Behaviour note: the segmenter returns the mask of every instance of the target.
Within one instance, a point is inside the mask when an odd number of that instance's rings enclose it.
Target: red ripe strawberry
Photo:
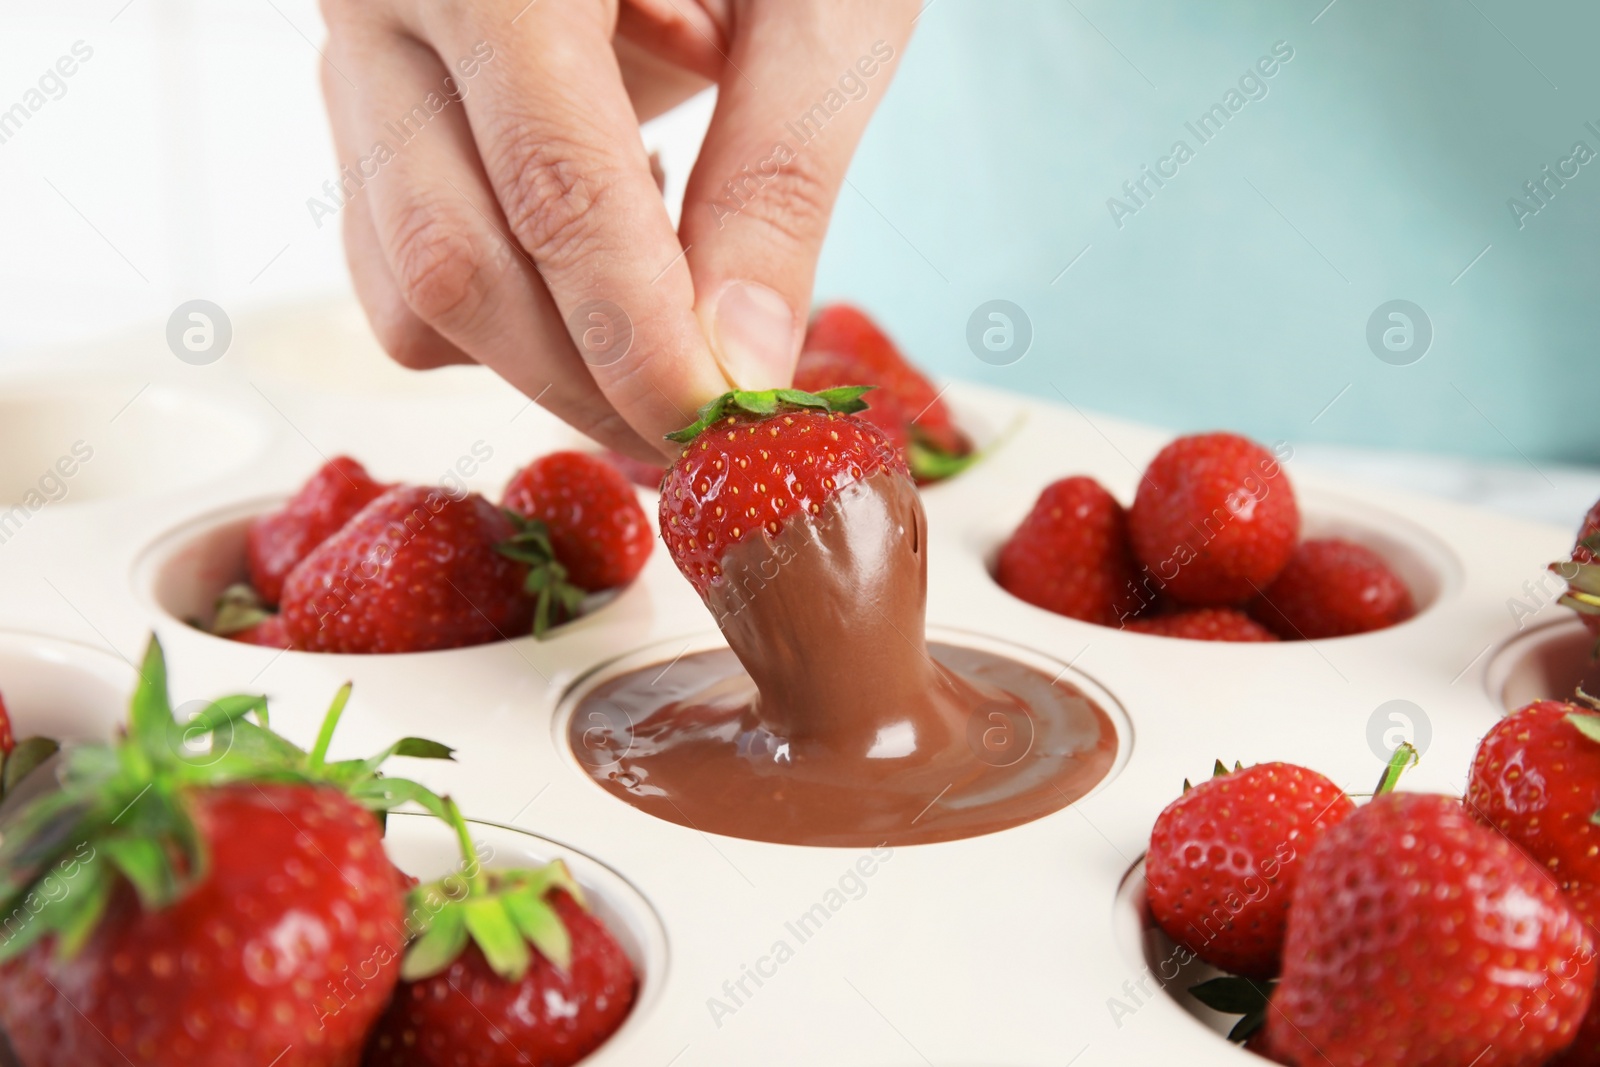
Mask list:
[[[1159,636],[1192,640],[1248,643],[1277,641],[1278,637],[1242,612],[1227,608],[1200,608],[1181,611],[1128,622],[1123,628],[1131,631]]]
[[[865,407],[859,398],[864,389],[850,388],[811,394],[795,390],[728,393],[705,406],[698,422],[670,437],[686,446],[662,485],[660,527],[669,552],[679,568],[701,594],[720,577],[722,555],[731,546],[753,537],[773,537],[791,518],[820,515],[826,503],[846,487],[882,471],[906,472],[903,459],[876,428],[849,414]]]
[[[297,648],[309,651],[352,653],[414,652],[470,646],[529,633],[535,601],[523,593],[528,567],[496,549],[514,539],[517,532],[509,518],[475,493],[455,498],[436,488],[396,487],[375,500],[303,560],[285,581],[282,609],[286,632]]]
[[[903,416],[906,430],[912,440],[912,472],[921,482],[947,477],[964,468],[960,460],[969,457],[973,447],[954,420],[938,389],[902,354],[892,340],[863,312],[849,305],[838,304],[821,307],[810,324],[796,372],[796,387],[813,392],[828,388],[868,384],[877,386],[891,399],[871,398],[872,407],[891,406]],[[834,360],[812,364],[824,353],[833,355]]]
[[[1300,516],[1287,476],[1271,453],[1245,438],[1230,433],[1210,433],[1179,438],[1164,448],[1147,467],[1128,517],[1135,556],[1174,598],[1193,606],[1242,605],[1273,581],[1291,558],[1299,535]]]
[[[543,455],[518,472],[506,487],[502,505],[528,519],[537,520],[545,525],[556,559],[565,569],[567,581],[583,590],[594,592],[629,584],[643,568],[652,548],[654,536],[632,485],[616,468],[599,457],[570,450]]]
[[[609,449],[603,453],[603,458],[624,475],[629,481],[638,486],[653,491],[658,491],[667,469],[664,464],[646,462]]]
[[[1600,502],[1597,502],[1587,515],[1579,532],[1570,560],[1551,564],[1550,569],[1569,581],[1569,589],[1560,602],[1575,610],[1591,633],[1600,636]],[[1600,642],[1596,643],[1594,657],[1600,660]]]
[[[349,690],[331,708],[317,748],[308,754],[236,716],[263,707],[260,697],[226,697],[207,708],[205,721],[179,726],[171,713],[159,644],[151,642],[124,741],[72,750],[60,789],[36,797],[10,819],[0,850],[0,906],[10,918],[0,954],[0,1021],[19,1059],[33,1067],[153,1067],[202,1063],[210,1067],[351,1067],[398,978],[404,943],[401,877],[385,855],[376,811],[426,795],[418,786],[377,777],[366,760],[327,764],[326,747]],[[213,727],[211,752],[189,757],[183,744]],[[449,750],[408,739],[392,751],[436,755]]]
[[[9,755],[15,749],[15,740],[9,714],[2,698],[0,698],[0,759]]]
[[[247,556],[251,583],[264,604],[275,605],[280,601],[284,580],[295,565],[389,487],[374,480],[360,463],[342,455],[325,463],[279,511],[253,519],[247,530]]]
[[[1470,774],[1465,802],[1480,821],[1507,836],[1549,871],[1589,924],[1600,928],[1600,828],[1590,821],[1600,808],[1600,717],[1594,710],[1563,702],[1550,700],[1534,702],[1497,722],[1479,742]]]
[[[1457,799],[1439,795],[1394,793],[1378,797],[1326,833],[1301,871],[1289,920],[1281,978],[1267,1016],[1270,1044],[1300,1065],[1359,1064],[1369,1067],[1410,1067],[1423,1064],[1486,1067],[1534,1067],[1571,1042],[1590,998],[1596,968],[1591,934],[1548,874],[1503,836],[1479,825]]]
[[[272,614],[266,616],[258,622],[242,630],[235,631],[226,635],[231,640],[276,649],[291,649],[295,646],[290,638],[282,615]]]
[[[583,905],[583,894],[560,860],[537,870],[483,872],[478,866],[464,822],[450,803],[450,815],[463,839],[467,893],[432,884],[412,891],[412,915],[431,915],[427,927],[405,957],[403,981],[370,1040],[363,1067],[523,1067],[569,1067],[598,1047],[627,1019],[639,986],[632,964],[607,927]]]
[[[1027,516],[1000,551],[996,573],[998,583],[1018,598],[1061,615],[1113,627],[1139,610],[1141,603],[1134,581],[1134,567],[1128,543],[1125,512],[1112,495],[1090,477],[1064,478],[1046,487]]]
[[[825,389],[871,382],[872,372],[849,357],[827,350],[802,351],[794,376],[794,388],[816,394]],[[877,427],[897,450],[904,452],[910,443],[912,419],[916,412],[906,412],[898,397],[886,389],[878,389],[866,399],[868,407],[856,416]]]
[[[1286,925],[1304,861],[1322,835],[1353,812],[1355,806],[1340,788],[1319,773],[1287,763],[1267,763],[1227,773],[1218,763],[1218,775],[1186,791],[1162,812],[1155,824],[1146,861],[1147,896],[1153,917],[1169,936],[1215,966],[1245,977],[1264,978],[1278,973]]]
[[[1363,633],[1390,627],[1411,617],[1415,610],[1410,590],[1375,551],[1343,539],[1311,539],[1301,543],[1278,577],[1250,604],[1249,613],[1283,639],[1319,639]]]

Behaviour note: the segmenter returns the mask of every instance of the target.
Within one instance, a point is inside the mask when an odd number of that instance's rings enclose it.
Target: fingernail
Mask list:
[[[751,390],[788,386],[793,375],[796,361],[795,315],[783,297],[770,288],[753,282],[732,282],[725,287],[717,301],[713,318],[713,350],[725,375],[736,388]]]

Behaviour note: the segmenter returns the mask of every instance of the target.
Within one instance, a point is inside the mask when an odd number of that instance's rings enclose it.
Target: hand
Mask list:
[[[348,194],[342,210],[347,253],[358,294],[386,350],[406,367],[482,362],[566,421],[600,441],[643,460],[672,453],[663,435],[693,421],[695,408],[727,389],[788,385],[801,340],[821,242],[851,155],[906,43],[917,8],[913,0],[423,0],[322,0],[330,33],[323,82]],[[713,82],[720,86],[715,115],[688,185],[680,231],[674,233],[641,142],[639,124]]]

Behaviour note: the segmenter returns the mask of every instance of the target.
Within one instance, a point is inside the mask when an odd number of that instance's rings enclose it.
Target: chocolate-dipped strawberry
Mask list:
[[[789,389],[725,394],[702,409],[699,421],[672,437],[684,447],[663,481],[659,524],[669,552],[715,616],[731,649],[682,650],[675,658],[598,681],[580,700],[567,726],[574,752],[602,787],[645,811],[704,832],[794,844],[864,848],[948,840],[992,832],[1053,812],[1085,793],[1109,771],[1116,748],[1115,731],[1104,712],[1053,669],[1048,673],[984,649],[926,641],[927,522],[902,455],[877,427],[857,417],[866,388],[847,387],[812,393]]]
[[[930,660],[924,638],[926,518],[901,454],[876,426],[853,416],[866,407],[861,386],[810,393],[794,390],[728,393],[707,406],[698,422],[671,437],[685,448],[664,479],[660,510],[662,535],[673,558],[704,599],[761,694],[761,718],[770,729],[797,745],[819,738],[837,750],[877,759],[941,749],[952,731],[962,730],[971,695]]]

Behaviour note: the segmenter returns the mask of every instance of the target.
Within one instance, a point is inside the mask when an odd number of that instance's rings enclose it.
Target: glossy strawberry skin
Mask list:
[[[1091,477],[1064,478],[1045,487],[1030,512],[1001,549],[995,570],[998,583],[1018,598],[1056,613],[1096,624],[1114,627],[1135,614],[1142,605],[1134,584],[1134,564],[1128,543],[1125,512],[1115,498]]]
[[[721,556],[730,546],[753,537],[774,537],[786,523],[800,515],[820,516],[826,503],[848,486],[884,470],[906,475],[905,461],[878,429],[854,416],[811,410],[786,410],[768,418],[740,415],[721,420],[688,443],[664,480],[660,506],[660,527],[668,550],[680,569],[701,594],[721,575]]]
[[[195,791],[193,813],[210,853],[209,874],[192,892],[164,910],[145,913],[125,882],[114,891],[106,916],[79,954],[67,961],[57,960],[50,937],[0,968],[0,1018],[21,1061],[32,1067],[168,1067],[178,1063],[214,1067],[355,1067],[368,1030],[381,1013],[398,978],[404,936],[401,878],[386,856],[376,818],[332,787],[260,783]]]
[[[1298,541],[1301,516],[1286,474],[1272,453],[1247,439],[1230,433],[1209,433],[1180,438],[1167,445],[1148,466],[1129,514],[1130,535],[1137,559],[1172,597],[1189,606],[1230,606],[1244,604],[1273,581],[1288,562]]]
[[[568,1067],[589,1054],[621,1026],[632,1008],[639,985],[631,962],[602,922],[562,891],[555,890],[551,901],[572,938],[573,959],[565,974],[536,953],[530,971],[518,982],[504,980],[492,972],[476,944],[470,944],[449,968],[429,978],[400,985],[389,1008],[373,1032],[362,1067],[526,1067]]]
[[[326,462],[279,511],[253,519],[247,530],[247,558],[251,583],[264,603],[275,606],[280,601],[284,580],[295,565],[389,487],[375,481],[360,463],[342,455]]]
[[[844,303],[822,307],[810,322],[800,362],[803,366],[813,353],[831,353],[845,358],[844,373],[857,380],[816,383],[822,388],[843,385],[874,385],[893,397],[895,405],[930,445],[950,455],[964,455],[972,448],[933,384],[907,359],[886,333],[863,312]],[[869,404],[874,402],[873,394],[867,394]]]
[[[504,514],[475,493],[455,498],[438,489],[399,486],[378,498],[295,567],[285,584],[282,614],[289,638],[301,650],[346,653],[399,653],[463,647],[522,636],[530,631],[533,601],[522,592],[527,568],[495,551],[495,545],[509,540],[515,532]]]
[[[1303,1067],[1324,1063],[1387,1067],[1458,1064],[1479,1067],[1535,1067],[1571,1041],[1589,1001],[1596,968],[1591,933],[1546,873],[1504,836],[1481,826],[1455,797],[1397,792],[1378,797],[1326,833],[1302,870],[1289,920],[1281,978],[1266,1019],[1273,1045]]]
[[[1280,640],[1277,636],[1241,611],[1229,608],[1197,608],[1156,615],[1127,622],[1123,628],[1133,632],[1165,637],[1201,641],[1245,643],[1272,642]]]
[[[1250,614],[1284,640],[1305,639],[1313,640],[1371,632],[1398,624],[1414,615],[1414,603],[1409,588],[1375,551],[1349,541],[1332,538],[1307,540],[1300,544],[1280,574],[1249,607]]]
[[[1556,700],[1535,702],[1498,721],[1480,741],[1472,764],[1466,796],[1467,805],[1479,821],[1507,836],[1549,871],[1586,921],[1600,929],[1600,828],[1589,820],[1600,808],[1600,744],[1584,736],[1568,719],[1572,714],[1600,720],[1595,710]]]
[[[586,591],[595,592],[628,584],[641,572],[653,547],[654,534],[631,483],[612,465],[593,455],[570,450],[541,456],[517,473],[507,486],[502,505],[520,515],[545,522],[558,561],[567,569],[568,580]]]
[[[15,740],[9,713],[2,698],[0,698],[0,758],[8,755],[15,749]]]
[[[1299,875],[1310,852],[1322,835],[1352,813],[1354,805],[1341,789],[1321,774],[1292,764],[1270,762],[1214,777],[1189,789],[1162,812],[1155,823],[1146,860],[1147,897],[1154,918],[1169,936],[1218,968],[1247,977],[1266,978],[1278,972],[1285,930]]]

